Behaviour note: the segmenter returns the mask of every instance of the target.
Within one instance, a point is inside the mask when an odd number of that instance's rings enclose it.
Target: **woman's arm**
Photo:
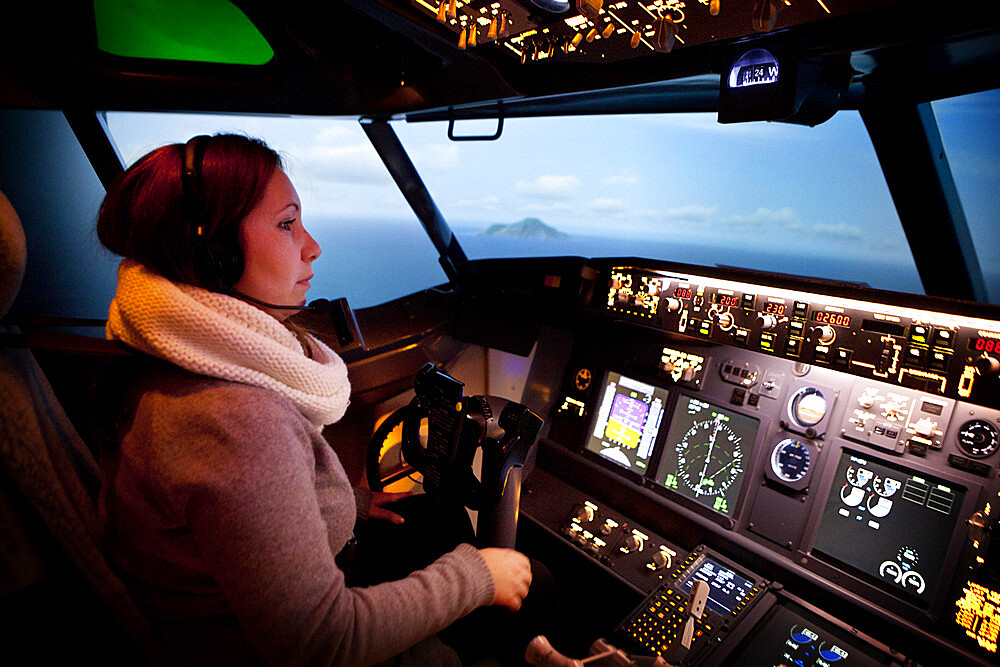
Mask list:
[[[333,557],[351,535],[355,514],[353,492],[338,459],[319,433],[285,400],[266,390],[227,383],[188,397],[175,397],[169,412],[187,416],[174,422],[174,445],[158,461],[168,504],[190,530],[205,571],[214,578],[249,639],[269,663],[360,664],[386,659],[443,628],[471,610],[494,600],[494,577],[485,559],[471,546],[463,545],[407,578],[364,589],[347,588]]]

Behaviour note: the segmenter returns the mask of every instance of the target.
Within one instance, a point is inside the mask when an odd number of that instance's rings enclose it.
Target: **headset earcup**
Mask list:
[[[216,244],[213,253],[216,266],[216,274],[220,283],[227,287],[231,287],[239,280],[243,273],[244,267],[244,262],[241,249],[237,246],[234,247],[232,243]]]

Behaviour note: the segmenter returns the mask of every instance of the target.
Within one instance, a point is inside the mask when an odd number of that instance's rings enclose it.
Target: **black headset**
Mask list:
[[[191,221],[196,225],[193,264],[198,279],[208,288],[223,291],[230,289],[240,278],[244,269],[244,257],[235,234],[227,235],[234,238],[213,238],[210,234],[209,222],[206,203],[201,185],[202,164],[207,142],[211,138],[207,135],[198,135],[187,141],[184,147],[184,157],[182,171],[182,185],[185,210]]]

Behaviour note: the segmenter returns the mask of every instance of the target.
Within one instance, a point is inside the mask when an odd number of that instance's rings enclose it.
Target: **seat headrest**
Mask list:
[[[18,292],[24,275],[27,253],[25,236],[18,215],[6,197],[0,191],[0,317],[6,315]]]

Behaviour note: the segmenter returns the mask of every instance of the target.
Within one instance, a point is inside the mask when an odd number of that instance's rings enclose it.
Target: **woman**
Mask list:
[[[354,492],[335,453],[321,435],[322,427],[341,419],[351,392],[344,362],[324,344],[284,322],[304,302],[320,247],[302,226],[300,201],[275,152],[262,142],[237,135],[216,135],[158,148],[135,163],[110,188],[98,216],[97,231],[104,246],[124,257],[108,322],[108,336],[151,356],[128,390],[115,448],[102,459],[101,513],[108,553],[178,663],[371,664],[409,651],[437,664],[446,659],[434,634],[477,607],[491,604],[517,610],[528,591],[532,573],[526,557],[509,549],[477,549],[465,543],[403,579],[365,588],[349,588],[334,558],[351,538],[356,516],[400,520],[383,506],[397,496]]]

